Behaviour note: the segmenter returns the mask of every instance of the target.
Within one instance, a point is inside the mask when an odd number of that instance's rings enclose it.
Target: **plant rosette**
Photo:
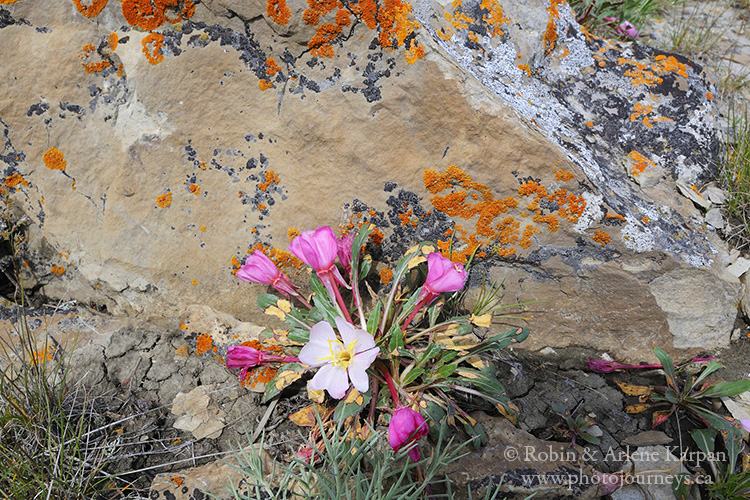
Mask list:
[[[230,346],[227,367],[240,370],[241,379],[254,367],[271,365],[277,374],[265,385],[264,403],[280,395],[283,390],[309,372],[313,374],[307,385],[311,404],[290,417],[297,423],[315,428],[330,421],[351,423],[351,435],[366,435],[365,420],[372,429],[376,422],[388,423],[393,449],[410,446],[429,431],[439,431],[443,426],[461,427],[477,444],[487,442],[480,424],[460,407],[460,398],[479,396],[515,423],[518,411],[495,376],[494,368],[480,354],[523,341],[529,333],[527,328],[514,328],[503,333],[479,336],[473,332],[489,329],[496,308],[496,291],[484,295],[484,288],[472,312],[461,311],[460,304],[468,274],[464,266],[441,255],[433,242],[422,242],[408,249],[395,265],[389,289],[376,294],[365,281],[372,267],[372,258],[365,253],[372,226],[360,228],[359,232],[337,238],[330,226],[303,232],[290,242],[290,251],[313,270],[310,280],[312,296],[308,301],[270,259],[258,251],[248,257],[237,275],[241,280],[270,285],[285,297],[265,293],[257,299],[263,312],[281,318],[289,327],[285,331],[266,329],[259,335],[260,349]],[[409,454],[415,459],[420,456],[416,447]]]

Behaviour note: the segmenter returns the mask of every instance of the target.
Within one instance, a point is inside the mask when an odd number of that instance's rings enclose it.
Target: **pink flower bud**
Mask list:
[[[337,254],[340,262],[344,267],[345,270],[348,274],[351,270],[352,248],[354,234],[349,234],[337,239],[338,249]]]
[[[388,430],[389,443],[396,452],[402,447],[425,436],[428,432],[428,426],[425,420],[419,412],[415,411],[408,407],[401,407],[396,409],[391,418]],[[409,451],[409,455],[416,463],[420,458],[420,454],[418,449],[415,447]]]
[[[266,360],[266,355],[261,350],[246,346],[229,346],[227,349],[227,355],[226,364],[227,368],[232,369],[242,368],[239,374],[240,380],[244,379],[248,369],[264,363]]]
[[[243,266],[237,271],[236,276],[243,281],[260,283],[272,285],[275,289],[286,295],[297,295],[296,288],[285,274],[280,271],[273,262],[261,251],[255,250],[253,254],[248,256]]]
[[[462,289],[465,283],[467,276],[462,264],[453,262],[436,252],[427,255],[428,267],[428,272],[426,280],[420,292],[419,301],[423,301],[423,305],[428,305],[437,298],[440,293],[445,292],[454,292]]]
[[[323,226],[314,231],[305,231],[291,241],[289,246],[289,250],[302,261],[314,269],[318,272],[330,270],[337,256],[338,248],[338,244],[333,230],[327,226]]]
[[[615,29],[619,33],[634,39],[638,37],[638,32],[634,25],[628,21],[624,21]]]

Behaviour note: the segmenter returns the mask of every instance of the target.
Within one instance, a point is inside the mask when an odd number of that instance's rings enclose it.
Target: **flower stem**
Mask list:
[[[340,293],[339,288],[337,283],[333,283],[333,290],[338,304],[342,311],[346,319],[350,324],[354,324],[352,320],[347,307],[346,306]]]
[[[424,305],[426,302],[426,298],[418,302],[412,312],[406,320],[402,326],[402,332],[405,332],[407,328],[411,323],[413,319],[420,310]]]
[[[301,295],[295,292],[294,297],[298,299],[308,310],[312,309],[312,305],[307,301]]]
[[[392,397],[395,408],[396,407],[400,406],[400,401],[396,387],[391,375],[388,369],[384,368],[382,371]]]

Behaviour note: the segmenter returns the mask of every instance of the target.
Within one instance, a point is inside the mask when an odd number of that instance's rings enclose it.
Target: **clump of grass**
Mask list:
[[[370,428],[366,438],[353,438],[345,425],[341,422],[322,435],[322,452],[313,446],[311,456],[306,458],[293,457],[289,463],[274,461],[272,469],[268,470],[258,449],[263,448],[262,440],[259,448],[251,444],[234,454],[239,465],[234,466],[249,478],[241,491],[234,485],[229,486],[231,493],[236,500],[263,498],[306,500],[367,500],[374,499],[383,500],[450,499],[454,498],[450,480],[444,475],[445,468],[451,463],[461,458],[463,449],[474,440],[468,441],[459,446],[451,446],[451,442],[445,443],[444,433],[440,432],[431,457],[424,456],[416,463],[407,455],[412,446],[394,452],[381,432]],[[486,488],[484,498],[489,500],[498,498],[500,485]],[[324,425],[317,414],[318,423],[321,429]]]
[[[577,21],[591,31],[611,37],[617,37],[623,35],[617,31],[617,27],[621,22],[628,21],[640,32],[646,23],[658,15],[671,2],[667,0],[572,0],[568,3],[576,13]]]
[[[723,207],[727,222],[724,236],[740,250],[750,246],[750,123],[746,106],[741,112],[732,111],[729,116],[729,128],[725,156],[721,170],[723,185],[728,194],[727,199]]]
[[[728,7],[716,1],[710,1],[705,3],[701,3],[699,8],[695,4],[687,5],[686,1],[680,4],[680,11],[674,23],[668,28],[665,49],[695,58],[699,58],[711,51],[726,33],[726,28],[722,30],[717,29],[720,19],[725,13]]]

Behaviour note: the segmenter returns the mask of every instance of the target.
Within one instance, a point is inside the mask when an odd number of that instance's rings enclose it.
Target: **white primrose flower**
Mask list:
[[[366,371],[378,356],[379,351],[372,336],[364,330],[357,328],[342,318],[338,317],[334,319],[341,337],[340,341],[330,324],[324,321],[315,324],[310,331],[310,340],[302,349],[299,354],[299,360],[308,366],[320,368],[309,383],[309,387],[314,390],[327,390],[331,397],[338,399],[343,398],[351,383],[359,392],[364,393],[369,389],[369,379]]]

